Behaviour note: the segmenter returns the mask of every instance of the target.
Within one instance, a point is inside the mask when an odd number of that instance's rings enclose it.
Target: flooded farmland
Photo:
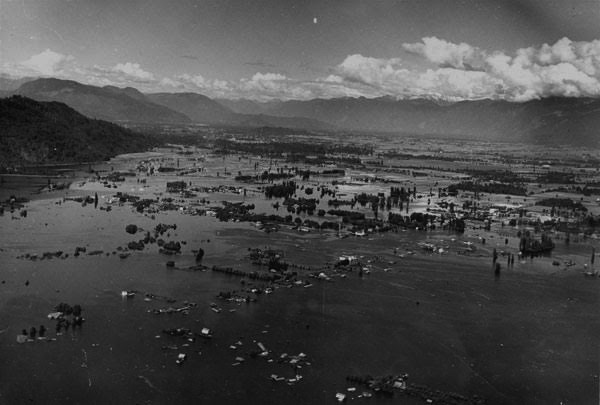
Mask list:
[[[419,161],[381,157],[382,164],[366,163],[374,158],[357,156],[357,163],[290,162],[286,158],[176,146],[143,154],[121,155],[109,161],[51,177],[38,194],[18,187],[18,177],[11,178],[4,214],[0,218],[0,339],[3,359],[0,369],[0,403],[111,403],[117,391],[120,403],[164,403],[168,401],[215,403],[333,403],[337,400],[379,404],[394,403],[496,404],[513,403],[592,403],[597,395],[598,280],[589,256],[598,242],[593,235],[575,235],[553,230],[554,248],[546,255],[522,255],[521,237],[528,230],[539,235],[534,225],[509,223],[524,216],[518,212],[541,198],[536,194],[512,197],[507,205],[506,194],[482,193],[477,211],[462,205],[475,199],[460,192],[452,197],[442,190],[471,175]],[[267,198],[266,188],[294,182],[288,196]],[[408,190],[402,208],[392,200],[377,206],[393,194],[393,186]],[[465,217],[463,232],[447,225],[453,217]],[[80,305],[82,322],[77,325],[74,307]],[[404,165],[403,170],[383,171],[395,165]],[[57,191],[54,186],[62,182],[69,185]],[[402,222],[391,221],[395,214],[403,217]],[[452,215],[447,203],[457,207]]]
[[[600,393],[600,0],[502,0],[186,1],[0,0],[0,405],[174,405],[331,405],[598,405]]]

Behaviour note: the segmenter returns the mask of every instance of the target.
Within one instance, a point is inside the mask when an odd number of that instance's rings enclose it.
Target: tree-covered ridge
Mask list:
[[[155,144],[155,139],[131,131],[112,123],[87,118],[66,105],[58,102],[38,102],[22,96],[11,96],[13,97],[0,99],[0,169],[18,165],[49,163],[81,162],[105,160],[118,154],[146,150]]]

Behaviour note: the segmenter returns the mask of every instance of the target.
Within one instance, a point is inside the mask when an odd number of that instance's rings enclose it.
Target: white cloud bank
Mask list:
[[[2,65],[3,71],[16,76],[51,76],[72,79],[96,85],[134,86],[143,91],[189,91],[202,93],[211,97],[263,99],[302,99],[356,96],[374,97],[388,95],[400,98],[429,97],[451,100],[478,99],[486,98],[519,101],[555,96],[582,97],[600,97],[600,40],[576,42],[563,38],[553,44],[519,49],[512,53],[484,50],[465,43],[454,43],[434,37],[424,37],[420,42],[403,44],[404,50],[423,59],[431,67],[425,70],[407,69],[400,58],[375,58],[358,54],[350,55],[332,69],[330,75],[312,80],[298,80],[279,73],[257,72],[252,77],[231,81],[206,78],[200,74],[182,74],[161,78],[134,62],[118,63],[112,67],[94,66],[81,66],[73,56],[61,54],[48,49],[20,63]]]
[[[178,82],[178,86],[224,97],[261,99],[302,99],[350,96],[374,97],[388,95],[400,98],[428,97],[452,100],[481,99],[485,98],[524,101],[554,96],[579,97],[600,97],[600,40],[576,43],[564,37],[552,45],[544,44],[538,47],[521,48],[512,53],[501,51],[488,51],[463,43],[456,44],[436,37],[425,37],[421,42],[402,44],[405,51],[419,56],[432,65],[428,70],[413,70],[405,68],[401,58],[375,58],[356,54],[347,56],[342,62],[333,68],[330,75],[310,81],[300,81],[275,73],[258,73],[248,79],[242,79],[238,82],[223,82],[204,80],[194,89],[191,81]]]
[[[405,50],[422,56],[439,67],[419,76],[421,87],[435,89],[441,93],[450,96],[468,98],[476,97],[499,98],[515,101],[522,101],[553,96],[581,97],[586,96],[593,97],[600,96],[600,40],[585,42],[574,42],[564,37],[552,45],[545,44],[538,48],[532,47],[518,49],[512,56],[501,51],[487,52],[464,43],[457,45],[432,37],[423,39],[421,43],[403,45]],[[447,81],[439,80],[445,76]]]
[[[115,65],[112,69],[113,72],[117,74],[123,74],[127,77],[135,81],[140,81],[144,82],[149,81],[154,81],[154,75],[151,73],[146,71],[141,68],[140,64],[136,63],[127,62],[125,63],[119,63]]]
[[[485,56],[484,52],[477,48],[465,43],[456,44],[434,37],[424,37],[421,43],[403,44],[403,48],[409,52],[421,55],[437,65],[450,67],[458,69],[468,69],[475,65],[479,65]]]
[[[131,85],[135,86],[146,85],[141,87],[155,86],[156,80],[155,75],[143,69],[139,63],[130,62],[118,63],[111,67],[100,66],[96,65],[90,66],[81,65],[72,55],[66,55],[47,49],[40,53],[32,56],[28,59],[19,63],[5,63],[0,66],[3,73],[16,77],[54,77],[64,79],[70,79],[93,85],[109,85],[126,86]]]
[[[53,51],[47,48],[46,50],[36,55],[34,55],[20,64],[20,68],[25,72],[36,74],[40,74],[48,76],[57,75],[61,74],[66,69],[68,69],[69,65],[74,62],[74,57],[70,55],[64,55]]]

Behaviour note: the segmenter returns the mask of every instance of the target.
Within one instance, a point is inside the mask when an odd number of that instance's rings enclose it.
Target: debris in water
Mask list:
[[[183,353],[179,353],[181,354],[178,354],[178,357],[176,361],[176,364],[181,365],[186,359],[187,355]]]

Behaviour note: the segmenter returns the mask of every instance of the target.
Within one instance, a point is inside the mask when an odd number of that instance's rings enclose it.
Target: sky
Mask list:
[[[600,0],[298,0],[0,0],[0,73],[9,77],[56,77],[96,85],[132,86],[146,92],[195,92],[222,98],[246,98],[258,100],[390,96],[400,98],[426,97],[453,100],[492,98],[520,101],[553,96],[600,97]]]

